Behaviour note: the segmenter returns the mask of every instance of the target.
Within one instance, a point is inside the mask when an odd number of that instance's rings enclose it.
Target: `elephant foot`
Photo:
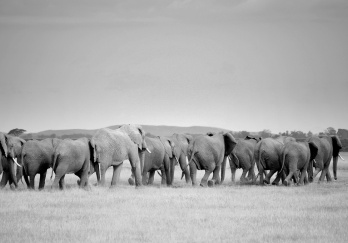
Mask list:
[[[77,185],[80,186],[80,182],[82,181],[78,180],[77,181]]]
[[[337,177],[335,175],[334,180],[337,181]]]
[[[131,185],[135,185],[134,179],[133,178],[129,178],[128,181],[129,184]]]
[[[265,178],[264,181],[265,184],[270,184],[270,180],[267,178]]]
[[[278,186],[280,184],[277,182],[272,182],[272,185]]]
[[[214,187],[215,183],[215,181],[211,180],[209,180],[208,183],[208,187]]]
[[[285,186],[290,186],[290,182],[289,182],[285,180],[283,183]]]

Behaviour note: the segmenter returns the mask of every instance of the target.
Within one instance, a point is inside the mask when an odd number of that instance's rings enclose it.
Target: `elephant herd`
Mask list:
[[[197,185],[197,170],[205,170],[200,186],[212,186],[224,183],[226,164],[229,160],[233,182],[235,182],[235,171],[240,167],[243,171],[240,179],[241,183],[249,181],[255,183],[260,176],[260,185],[269,184],[272,176],[276,173],[276,179],[271,183],[278,186],[280,179],[284,185],[290,185],[292,181],[298,185],[310,183],[321,172],[319,181],[332,181],[329,166],[333,157],[333,179],[337,180],[337,162],[342,144],[337,136],[313,136],[304,141],[300,142],[291,137],[267,138],[263,139],[248,136],[244,139],[234,139],[232,132],[209,133],[196,135],[182,134],[174,134],[170,136],[160,136],[146,135],[141,125],[124,125],[115,130],[104,128],[97,131],[91,139],[81,138],[76,140],[51,138],[27,141],[11,135],[0,133],[1,147],[0,175],[2,173],[0,188],[4,188],[8,182],[12,188],[18,187],[18,182],[23,177],[29,189],[35,189],[35,176],[40,173],[39,189],[44,189],[47,170],[52,167],[51,179],[55,173],[52,188],[65,189],[64,179],[66,174],[74,174],[79,177],[78,183],[81,188],[89,188],[89,177],[96,172],[98,185],[105,186],[105,174],[107,169],[112,166],[113,172],[111,183],[111,187],[116,186],[119,180],[123,164],[126,159],[130,162],[132,172],[128,180],[129,184],[137,186],[153,184],[155,172],[161,170],[162,184],[169,186],[173,185],[175,167],[178,163],[182,171],[182,179],[184,176],[187,184]],[[258,170],[257,176],[255,172],[255,163]]]

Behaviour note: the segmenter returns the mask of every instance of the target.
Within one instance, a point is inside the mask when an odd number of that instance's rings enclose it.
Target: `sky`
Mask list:
[[[120,1],[98,0],[0,0],[0,108],[1,112],[0,131],[7,132],[13,128],[21,128],[31,132],[53,129],[94,129],[119,124],[131,123],[151,125],[196,126],[212,126],[238,131],[258,131],[268,129],[275,133],[295,130],[319,132],[329,127],[348,129],[347,95],[348,87],[348,0],[293,0],[289,1],[269,0],[182,0]]]

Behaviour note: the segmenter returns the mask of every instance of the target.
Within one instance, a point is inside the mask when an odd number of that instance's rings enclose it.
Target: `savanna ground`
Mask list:
[[[175,184],[173,188],[162,187],[157,173],[154,186],[136,189],[127,182],[130,171],[129,163],[125,161],[121,177],[120,185],[112,190],[107,187],[94,187],[89,191],[78,189],[75,175],[66,175],[67,191],[50,191],[51,182],[48,175],[46,181],[46,189],[42,191],[28,191],[21,182],[18,191],[11,191],[8,186],[0,192],[0,242],[103,242],[108,241],[121,242],[270,242],[298,241],[303,242],[348,242],[348,153],[342,153],[346,161],[339,160],[338,180],[331,183],[314,183],[300,187],[266,186],[231,184],[229,171],[224,185],[213,188],[206,188],[186,186],[180,179],[180,169],[176,168]],[[108,169],[108,184],[110,183],[112,170]],[[91,178],[91,183],[95,183],[96,179],[94,174]],[[203,170],[198,175],[198,179],[202,178]],[[239,170],[238,179],[241,173]]]

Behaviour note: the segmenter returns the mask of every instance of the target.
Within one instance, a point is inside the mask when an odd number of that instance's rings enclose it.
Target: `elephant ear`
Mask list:
[[[233,150],[237,143],[236,139],[233,136],[231,132],[226,132],[228,133],[223,134],[225,147],[225,156],[227,156],[232,153]]]
[[[6,138],[4,134],[0,132],[0,135],[1,149],[0,149],[2,154],[6,157],[7,157],[8,150],[6,142]]]
[[[174,142],[173,142],[168,138],[164,138],[166,137],[159,136],[159,138],[161,141],[164,147],[166,154],[168,154],[169,158],[172,158],[173,156],[173,151],[172,151],[173,149],[172,142],[174,146],[174,144]]]
[[[139,150],[142,150],[147,148],[145,140],[145,133],[141,126],[139,125],[134,125],[128,124],[130,125],[122,125],[119,129],[126,133],[134,143],[138,145]]]
[[[318,147],[312,142],[307,143],[309,144],[310,154],[310,161],[311,161],[316,158],[318,151]]]
[[[190,144],[192,142],[193,138],[191,135],[187,134],[183,134],[184,138],[186,139],[188,144]]]
[[[334,135],[335,136],[331,136],[333,148],[333,157],[337,157],[339,154],[340,149],[342,149],[342,145],[340,139],[339,140],[338,136]]]

